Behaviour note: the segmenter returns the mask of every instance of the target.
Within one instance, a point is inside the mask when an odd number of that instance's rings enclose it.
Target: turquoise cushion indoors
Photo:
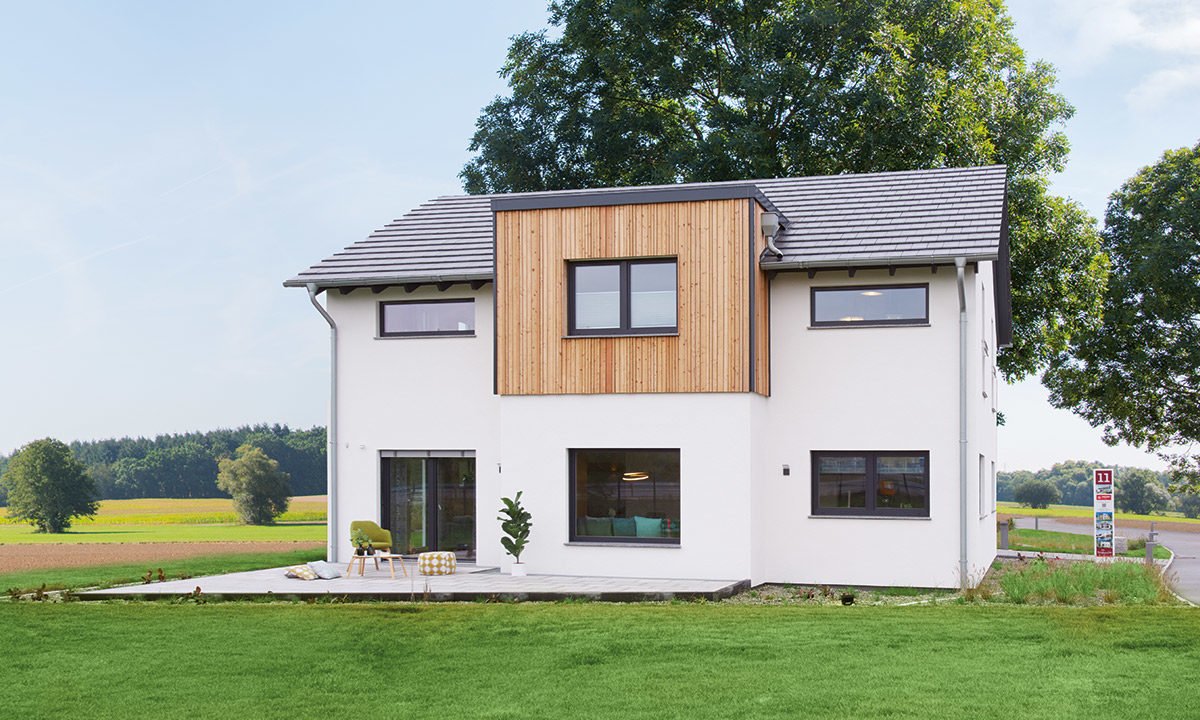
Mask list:
[[[613,526],[611,518],[606,517],[598,518],[587,516],[585,523],[585,531],[587,536],[613,536]]]
[[[662,537],[663,521],[658,518],[648,518],[640,516],[635,516],[634,520],[636,524],[636,533],[637,537]]]
[[[619,536],[632,537],[637,535],[637,525],[634,518],[612,518],[613,536]]]

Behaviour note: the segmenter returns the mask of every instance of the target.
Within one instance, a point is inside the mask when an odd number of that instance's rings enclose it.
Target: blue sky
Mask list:
[[[324,423],[326,408],[327,330],[301,290],[281,288],[282,280],[432,196],[460,192],[458,176],[479,109],[505,88],[497,74],[511,35],[545,24],[543,2],[465,2],[449,14],[441,4],[399,3],[57,3],[6,3],[0,46],[0,262],[7,289],[0,360],[0,453],[45,435],[67,440],[207,429],[253,422]],[[1079,110],[1067,128],[1073,146],[1070,166],[1054,185],[1101,216],[1107,194],[1166,149],[1195,143],[1200,133],[1200,8],[1180,2],[1011,2],[1018,37],[1030,55],[1058,65],[1061,89]],[[1036,380],[1005,389],[1000,398],[1010,424],[1001,432],[1002,467],[1038,467],[1066,457],[1095,458],[1121,464],[1157,464],[1137,449],[1105,447],[1096,431],[1068,413],[1051,409]]]

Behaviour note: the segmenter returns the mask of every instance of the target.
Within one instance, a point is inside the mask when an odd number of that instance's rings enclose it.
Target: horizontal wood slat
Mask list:
[[[682,392],[748,392],[751,370],[748,241],[751,203],[743,199],[496,212],[497,391],[501,394],[643,393]],[[566,274],[569,260],[675,256],[678,263],[678,336],[566,338],[567,319]]]

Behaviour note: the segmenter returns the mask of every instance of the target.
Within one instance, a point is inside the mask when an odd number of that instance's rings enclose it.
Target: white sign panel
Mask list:
[[[1110,558],[1114,556],[1115,515],[1113,469],[1095,469],[1093,473],[1094,505],[1094,551],[1097,558]]]

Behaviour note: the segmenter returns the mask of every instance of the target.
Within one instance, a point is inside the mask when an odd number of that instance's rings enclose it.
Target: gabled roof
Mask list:
[[[499,207],[520,207],[523,198],[531,201],[573,198],[570,204],[585,204],[588,196],[600,198],[620,192],[631,198],[644,194],[649,198],[692,188],[748,187],[762,194],[785,217],[783,233],[775,241],[784,258],[764,260],[763,266],[782,269],[950,263],[956,256],[974,260],[998,259],[1004,225],[1006,174],[1005,166],[982,167],[741,181],[495,195],[445,196],[428,202],[285,282],[288,287],[315,283],[319,288],[492,279],[493,273],[493,199]]]

